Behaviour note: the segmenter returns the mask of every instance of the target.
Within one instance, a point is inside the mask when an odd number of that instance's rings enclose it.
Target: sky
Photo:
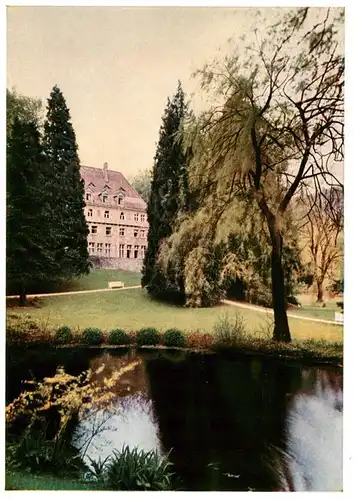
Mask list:
[[[53,85],[57,84],[63,92],[70,110],[79,148],[79,156],[83,165],[100,167],[107,161],[109,169],[118,170],[129,177],[152,166],[161,120],[168,96],[173,96],[180,78],[184,90],[190,95],[199,89],[198,80],[191,78],[192,72],[230,49],[228,39],[252,32],[256,9],[237,7],[207,7],[203,8],[181,7],[12,7],[7,8],[7,88],[15,87],[20,94],[43,99],[45,106]],[[271,19],[276,9],[268,8],[266,12]]]

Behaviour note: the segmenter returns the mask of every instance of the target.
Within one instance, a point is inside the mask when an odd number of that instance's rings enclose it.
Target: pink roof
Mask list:
[[[124,194],[125,202],[125,208],[128,208],[146,210],[147,207],[145,202],[129,183],[126,179],[120,172],[111,170],[106,170],[107,174],[107,181],[105,180],[103,168],[98,168],[85,166],[81,166],[80,169],[81,176],[84,181],[86,190],[91,183],[90,191],[93,193],[94,199],[103,192],[106,185],[107,194],[111,197],[115,196],[120,193]]]

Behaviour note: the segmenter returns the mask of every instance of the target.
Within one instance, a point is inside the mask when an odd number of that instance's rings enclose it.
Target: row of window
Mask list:
[[[145,236],[145,231],[142,229],[134,228],[133,231],[133,236],[136,238],[141,237],[139,238],[144,238]],[[105,226],[105,232],[106,236],[111,236],[112,234],[112,227],[110,226]],[[98,226],[94,225],[93,224],[90,228],[91,235],[92,234],[98,234]],[[127,228],[121,227],[119,229],[119,236],[123,237],[124,235],[125,237],[125,229]]]
[[[140,221],[143,222],[145,221],[145,214],[134,213],[134,221],[138,222],[139,220],[139,214],[140,216]],[[105,210],[104,213],[104,218],[108,219],[110,218],[110,214],[109,210]],[[90,217],[94,216],[93,215],[93,209],[89,208],[87,212],[87,216]],[[126,213],[122,212],[120,214],[120,220],[125,220],[125,214]],[[100,212],[98,211],[97,215],[100,216]]]
[[[113,201],[119,205],[123,205],[124,203],[124,197],[122,194],[118,194],[120,195],[113,196]],[[108,203],[109,201],[109,197],[107,193],[101,193],[103,194],[99,195],[100,201],[103,203]],[[86,201],[90,202],[91,200],[92,202],[93,197],[91,193],[87,192],[85,196]]]
[[[145,254],[146,250],[146,246],[134,245],[132,250],[132,245],[128,245],[120,244],[118,247],[119,258],[135,258],[135,259],[139,258],[140,253],[140,258],[144,259]],[[112,246],[110,243],[99,243],[89,242],[89,254],[91,255],[95,254],[100,255],[111,256]]]

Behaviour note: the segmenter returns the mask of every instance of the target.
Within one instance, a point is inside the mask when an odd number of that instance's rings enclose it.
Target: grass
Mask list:
[[[334,312],[342,312],[341,308],[337,306],[335,302],[327,302],[326,307],[322,307],[318,305],[305,305],[300,308],[290,310],[289,312],[296,315],[300,316],[311,317],[328,320],[334,321]],[[340,302],[340,299],[336,300]]]
[[[73,278],[72,280],[56,284],[51,284],[47,285],[46,289],[37,293],[54,293],[72,291],[77,291],[101,289],[108,289],[108,281],[123,281],[125,286],[125,287],[139,285],[141,280],[141,274],[137,272],[113,269],[95,269],[88,275],[77,278]],[[32,294],[37,292],[28,292]]]
[[[130,290],[118,290],[105,293],[98,292],[85,295],[74,295],[47,297],[39,299],[39,307],[27,308],[14,307],[8,310],[8,314],[15,314],[21,317],[28,316],[32,319],[52,326],[67,325],[80,328],[95,327],[105,330],[116,328],[121,328],[127,331],[134,331],[147,327],[154,327],[161,331],[170,328],[178,328],[185,331],[195,331],[211,333],[214,325],[220,316],[225,314],[233,316],[237,310],[244,319],[247,332],[252,335],[260,331],[266,321],[270,321],[271,316],[261,312],[227,305],[221,305],[211,308],[194,309],[175,306],[162,303],[150,299],[142,289],[132,289]],[[290,318],[290,326],[292,337],[296,340],[304,340],[309,339],[342,342],[343,338],[343,327],[337,325],[325,324]]]
[[[54,477],[49,475],[35,475],[35,474],[23,471],[7,471],[5,479],[5,489],[8,490],[92,490],[94,485],[70,479]]]

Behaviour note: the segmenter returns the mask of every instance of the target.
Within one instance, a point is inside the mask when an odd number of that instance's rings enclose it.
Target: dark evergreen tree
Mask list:
[[[162,120],[154,162],[150,197],[148,203],[148,219],[149,223],[148,246],[143,268],[142,286],[147,288],[149,294],[154,297],[176,300],[184,296],[183,283],[182,279],[176,279],[176,272],[172,281],[169,277],[169,273],[164,272],[158,261],[158,257],[161,243],[172,234],[174,224],[179,211],[187,209],[188,201],[187,160],[182,144],[181,131],[182,123],[187,114],[187,105],[185,101],[185,95],[179,81],[177,91],[172,100],[168,98],[167,105]]]
[[[84,214],[84,183],[80,175],[80,165],[75,134],[71,121],[70,113],[63,95],[58,87],[54,86],[48,100],[46,120],[44,126],[44,151],[51,170],[52,179],[51,192],[52,219],[58,236],[54,250],[55,257],[61,268],[63,276],[76,276],[88,273],[90,268],[87,241],[88,229]]]
[[[20,295],[20,304],[25,305],[27,287],[35,282],[51,279],[59,273],[59,268],[51,249],[56,238],[51,221],[48,199],[46,176],[47,171],[44,161],[44,157],[40,141],[40,136],[37,126],[34,122],[25,123],[15,117],[8,139],[7,148],[7,238],[6,259],[7,285]]]

